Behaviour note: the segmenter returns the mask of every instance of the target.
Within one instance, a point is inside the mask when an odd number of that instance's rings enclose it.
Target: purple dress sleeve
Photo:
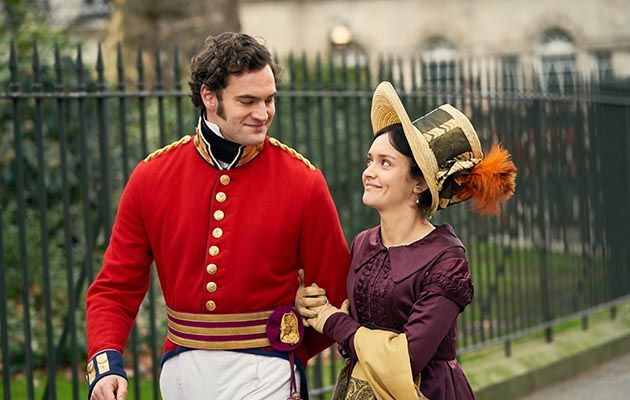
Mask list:
[[[404,328],[407,338],[413,374],[418,374],[435,355],[438,348],[454,325],[459,313],[472,301],[473,289],[468,264],[464,257],[449,258],[448,252],[440,258],[425,277],[419,294]]]
[[[336,313],[329,317],[324,326],[323,330],[323,334],[331,338],[340,345],[342,350],[346,355],[355,360],[357,359],[356,353],[354,347],[354,335],[361,325],[345,313]]]
[[[459,313],[459,308],[457,304],[442,295],[427,291],[423,293],[422,298],[414,304],[413,310],[407,323],[404,328],[407,338],[412,371],[414,376],[418,375],[434,355],[438,347],[451,328]]]
[[[427,275],[423,283],[423,291],[428,291],[439,294],[449,299],[458,305],[461,311],[472,301],[473,291],[473,287],[467,260],[462,257],[446,258],[456,252],[449,252],[445,253]]]
[[[409,320],[405,326],[404,331],[407,335],[412,371],[415,377],[419,373],[433,356],[438,346],[446,335],[460,312],[458,305],[442,295],[427,291],[415,304]],[[323,333],[341,345],[342,349],[353,359],[357,359],[354,343],[354,336],[360,324],[344,313],[335,313],[327,320],[324,326]]]

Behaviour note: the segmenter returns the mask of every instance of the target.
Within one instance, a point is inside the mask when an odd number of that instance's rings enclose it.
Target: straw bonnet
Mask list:
[[[475,196],[474,190],[462,190],[462,184],[484,157],[479,138],[469,119],[460,111],[449,104],[445,104],[412,122],[391,83],[382,81],[377,87],[373,95],[371,114],[371,121],[374,134],[391,124],[401,123],[415,160],[423,175],[431,195],[431,205],[428,211],[430,216],[439,208],[443,208]],[[492,195],[499,194],[498,198],[493,198],[494,206],[487,213],[498,213],[498,201],[508,199],[513,194],[516,170],[506,150],[498,147],[502,153],[492,166],[490,174],[499,178],[488,180],[482,177],[482,186],[497,186]],[[478,181],[475,186],[480,186]],[[495,154],[494,149],[490,152]]]

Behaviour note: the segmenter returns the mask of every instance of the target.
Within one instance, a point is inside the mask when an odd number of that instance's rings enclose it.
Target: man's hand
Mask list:
[[[304,287],[304,270],[300,269],[298,272],[298,278],[299,284],[295,299],[295,306],[296,308],[303,318],[314,318],[318,315],[316,311],[308,308],[313,308],[322,306],[328,303],[325,289],[319,287],[314,283],[308,287]],[[305,319],[305,326],[309,326]]]
[[[95,384],[90,400],[126,400],[127,394],[127,380],[120,376],[116,375],[109,375],[102,378]]]

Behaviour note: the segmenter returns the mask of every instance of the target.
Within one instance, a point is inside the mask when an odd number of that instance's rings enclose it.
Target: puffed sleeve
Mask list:
[[[472,301],[473,293],[473,287],[468,264],[463,249],[451,249],[441,256],[424,280],[423,287],[424,291],[432,292],[444,296],[458,305],[461,312]]]
[[[460,313],[472,300],[473,290],[468,265],[462,250],[461,254],[452,254],[458,252],[448,252],[439,258],[425,277],[422,285],[404,329],[407,336],[412,369],[414,376],[420,372],[435,354],[438,347],[448,333]]]

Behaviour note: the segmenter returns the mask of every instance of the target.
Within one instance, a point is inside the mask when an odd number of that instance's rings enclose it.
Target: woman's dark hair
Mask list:
[[[200,93],[201,86],[205,85],[221,99],[220,91],[227,86],[228,79],[231,74],[237,74],[249,71],[256,71],[270,65],[276,80],[281,70],[273,59],[268,49],[254,38],[246,34],[229,32],[225,32],[215,36],[207,36],[202,49],[191,61],[190,79],[188,83],[191,90],[191,98],[195,107],[202,108],[203,104]]]
[[[407,140],[401,123],[397,123],[385,127],[374,134],[373,141],[383,134],[388,134],[390,144],[399,152],[409,158],[410,162],[410,176],[414,179],[424,179],[422,172],[415,160],[410,146]],[[432,201],[430,191],[427,189],[420,194],[418,207],[424,216],[428,216],[428,210],[430,210]]]

